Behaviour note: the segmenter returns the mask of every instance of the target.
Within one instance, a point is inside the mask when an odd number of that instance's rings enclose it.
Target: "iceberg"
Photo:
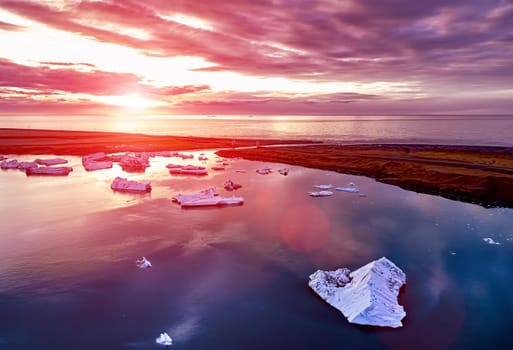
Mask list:
[[[205,167],[199,166],[189,165],[188,165],[180,167],[170,168],[169,172],[173,175],[195,175],[199,176],[208,175],[208,173]]]
[[[211,168],[211,169],[217,171],[222,171],[226,169],[222,166],[214,166],[212,167]]]
[[[157,344],[159,344],[165,346],[171,346],[172,344],[172,340],[170,336],[166,333],[161,333],[159,337],[155,340]]]
[[[318,270],[309,276],[309,285],[323,300],[343,313],[350,323],[366,325],[397,328],[403,326],[401,321],[406,315],[404,308],[396,302],[400,289],[406,282],[406,277],[403,271],[384,256],[378,260],[373,261],[352,272],[346,268],[342,268],[335,271],[328,271]]]
[[[6,156],[0,155],[0,161],[2,161],[8,159]]]
[[[112,168],[112,162],[107,155],[103,152],[97,152],[99,153],[89,154],[82,157],[82,163],[86,171],[91,171],[103,169]]]
[[[126,178],[116,177],[112,183],[111,188],[116,191],[127,192],[151,192],[151,182],[143,183],[131,180],[127,180]]]
[[[0,163],[0,168],[3,169],[17,169],[19,164],[19,162],[15,159],[11,160],[8,160],[10,161],[5,160]]]
[[[483,238],[483,241],[486,243],[493,245],[501,245],[501,243],[493,240],[492,238]]]
[[[330,185],[315,185],[312,187],[322,190],[328,190],[334,188],[334,185],[328,184]]]
[[[127,172],[144,172],[149,165],[150,167],[148,154],[141,153],[134,156],[129,155],[125,155],[120,159],[119,163],[122,169]]]
[[[321,197],[332,196],[333,194],[333,192],[331,191],[312,191],[307,193],[312,197]]]
[[[199,156],[199,158],[197,158],[201,161],[204,161],[208,160],[208,157],[204,156]]]
[[[278,169],[278,171],[280,174],[285,176],[288,175],[289,171],[289,168],[280,168],[282,169]]]
[[[38,167],[38,164],[36,162],[32,161],[23,161],[18,163],[17,169],[25,170],[30,168],[34,168]]]
[[[229,191],[237,190],[238,189],[242,187],[242,185],[232,182],[234,181],[229,180],[224,184],[224,188]]]
[[[66,176],[74,169],[71,167],[58,167],[46,166],[48,167],[44,167],[30,168],[26,169],[26,175],[30,176],[33,175],[37,175],[58,176]]]
[[[262,169],[257,169],[256,172],[262,175],[266,175],[271,173],[272,171],[272,169],[270,168],[260,168]]]
[[[34,160],[37,164],[47,166],[51,166],[56,165],[69,163],[68,162],[66,159],[62,158],[58,158],[42,159],[38,158]]]
[[[136,266],[139,268],[145,269],[146,268],[151,268],[152,266],[151,262],[144,257],[143,257],[140,259],[136,260]]]
[[[338,191],[353,193],[357,193],[360,192],[357,188],[353,187],[336,187],[335,190]]]
[[[197,193],[187,194],[183,195],[179,194],[172,199],[183,207],[190,207],[213,206],[236,205],[240,205],[244,203],[244,199],[241,197],[222,197],[218,196],[217,189],[212,187],[201,191]]]

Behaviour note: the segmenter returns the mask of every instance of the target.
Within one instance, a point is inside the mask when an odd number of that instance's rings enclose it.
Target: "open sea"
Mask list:
[[[343,143],[424,143],[473,145],[513,146],[513,116],[457,116],[453,116],[116,116],[108,117],[74,116],[55,117],[33,116],[0,117],[0,128],[19,128],[98,131],[131,132],[161,135],[249,138],[267,138],[319,140]]]
[[[368,178],[293,166],[286,177],[276,171],[285,165],[232,159],[223,171],[209,170],[208,177],[171,176],[164,165],[169,163],[196,164],[210,168],[218,164],[213,150],[193,152],[194,160],[154,157],[145,173],[125,173],[116,163],[112,169],[85,172],[78,157],[65,156],[74,170],[66,177],[28,177],[19,170],[0,170],[0,350],[160,349],[154,340],[164,331],[174,339],[172,348],[196,350],[327,349],[392,350],[513,349],[513,209],[488,208],[409,191]],[[513,145],[513,121],[506,117],[464,119],[443,117],[409,120],[388,117],[338,120],[324,117],[318,123],[311,117],[283,118],[235,117],[155,118],[146,123],[134,118],[113,123],[111,118],[95,122],[85,117],[51,119],[29,117],[0,119],[1,127],[126,131],[177,135],[327,139],[337,142],[435,142],[451,144]],[[407,314],[402,328],[388,329],[353,325],[308,288],[308,276],[318,269],[357,268],[384,255],[404,271],[408,281],[398,297]],[[197,191],[215,185],[223,196],[244,196],[243,206],[185,209],[170,200],[176,194]],[[144,195],[113,192],[109,187],[115,176],[151,181],[153,191]],[[345,187],[352,181],[361,194],[338,192],[327,198],[308,197],[313,185],[328,184]],[[134,262],[144,255],[154,266],[149,269],[138,269]],[[229,178],[243,187],[231,193],[221,187]],[[30,161],[42,155],[12,155],[7,157]],[[267,165],[275,171],[266,176],[254,171]],[[200,152],[209,158],[205,163],[198,160]],[[484,239],[489,237],[499,244],[487,244]]]

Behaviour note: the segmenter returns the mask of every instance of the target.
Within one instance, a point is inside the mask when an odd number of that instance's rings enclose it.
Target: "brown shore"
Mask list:
[[[222,149],[217,152],[222,157],[240,157],[251,160],[277,162],[371,177],[380,182],[396,185],[405,189],[423,193],[439,195],[450,199],[479,204],[486,207],[496,206],[513,207],[513,148],[501,147],[422,145],[332,145],[316,143],[310,145],[294,146],[290,144],[309,143],[298,139],[293,141],[171,136],[101,132],[16,129],[0,128],[0,155],[15,154],[83,155],[98,152],[112,153],[130,151],[134,152],[151,151],[170,151],[212,149]],[[233,149],[235,147],[251,147]]]
[[[297,141],[288,141],[268,139],[264,140],[250,139],[218,138],[179,136],[166,136],[124,133],[80,131],[22,129],[14,129],[0,128],[0,154],[39,154],[72,155],[80,156],[97,152],[114,153],[118,152],[171,151],[202,149],[214,149],[230,147],[245,147],[259,145],[285,144],[298,143]],[[298,141],[303,143],[309,141]]]
[[[240,157],[251,160],[277,162],[371,177],[382,183],[392,184],[408,190],[442,196],[447,198],[481,205],[487,207],[513,207],[513,148],[502,147],[421,145],[314,145],[308,146],[264,147],[249,149],[222,150],[216,153],[224,157]]]

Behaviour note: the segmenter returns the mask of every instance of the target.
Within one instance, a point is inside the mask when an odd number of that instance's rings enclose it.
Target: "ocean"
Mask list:
[[[116,163],[112,169],[85,172],[79,157],[65,156],[74,170],[66,177],[29,177],[19,170],[0,170],[0,350],[158,349],[155,339],[164,331],[174,339],[172,348],[194,350],[215,349],[346,349],[381,350],[512,349],[513,299],[513,208],[490,208],[409,191],[368,178],[290,165],[287,177],[276,172],[283,164],[231,159],[223,172],[211,170],[219,161],[212,150],[194,151],[194,160],[154,157],[145,173],[125,173]],[[141,119],[94,119],[82,117],[49,119],[34,117],[2,120],[2,127],[18,127],[138,132],[179,135],[327,139],[334,142],[438,142],[446,144],[512,145],[511,119],[503,117],[483,118],[427,118],[402,121],[392,118],[346,119],[298,117],[292,121],[285,118],[237,117],[155,118],[144,124]],[[358,268],[385,255],[406,273],[407,280],[398,297],[407,314],[402,328],[386,329],[350,324],[341,313],[322,300],[308,287],[308,276],[318,269]],[[177,194],[193,192],[215,185],[223,196],[243,196],[243,206],[183,209],[170,199]],[[113,192],[109,186],[116,176],[153,183],[150,195]],[[171,163],[205,165],[210,174],[203,177],[171,176],[165,165]],[[335,192],[332,197],[314,198],[307,195],[317,185],[348,186],[351,182],[361,193]],[[149,269],[136,268],[136,260],[144,256],[154,265]],[[222,188],[229,179],[243,186],[232,193]],[[12,155],[5,155],[23,161],[53,155]],[[266,176],[255,173],[261,167],[271,167],[274,171]],[[201,152],[209,159],[205,163],[197,160]]]
[[[503,146],[513,146],[513,116],[453,116],[116,116],[112,117],[76,116],[49,117],[41,116],[0,117],[0,128],[19,128],[126,132],[162,135],[219,137],[238,138],[267,138],[317,140],[340,143],[405,143]]]

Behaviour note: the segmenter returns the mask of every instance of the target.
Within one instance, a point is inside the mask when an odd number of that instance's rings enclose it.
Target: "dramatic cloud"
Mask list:
[[[128,47],[148,57],[195,57],[203,59],[208,64],[193,71],[199,73],[218,73],[227,72],[256,77],[279,77],[316,83],[337,82],[376,83],[405,83],[420,89],[421,98],[442,97],[454,93],[460,95],[464,89],[472,100],[479,91],[495,92],[512,97],[513,55],[513,2],[508,0],[437,0],[423,1],[387,0],[248,0],[170,1],[150,0],[142,2],[133,0],[48,2],[0,0],[1,9],[39,24],[100,42]],[[164,88],[160,91],[136,74],[103,72],[85,63],[50,63],[38,68],[22,68],[18,73],[8,69],[4,60],[2,70],[7,70],[7,76],[1,75],[2,86],[35,88],[49,85],[58,90],[96,94],[123,93],[124,88],[156,95],[177,95],[208,91],[213,83],[206,80],[184,88]],[[0,30],[15,31],[23,27],[1,21]],[[26,79],[34,73],[36,80],[29,83]],[[406,92],[402,95],[405,101],[413,97]],[[193,99],[183,104],[201,103]],[[367,91],[359,91],[354,94],[366,95]],[[384,97],[372,101],[382,103]],[[83,74],[91,75],[87,81]],[[415,101],[420,97],[416,90]],[[398,102],[396,97],[388,100]]]

